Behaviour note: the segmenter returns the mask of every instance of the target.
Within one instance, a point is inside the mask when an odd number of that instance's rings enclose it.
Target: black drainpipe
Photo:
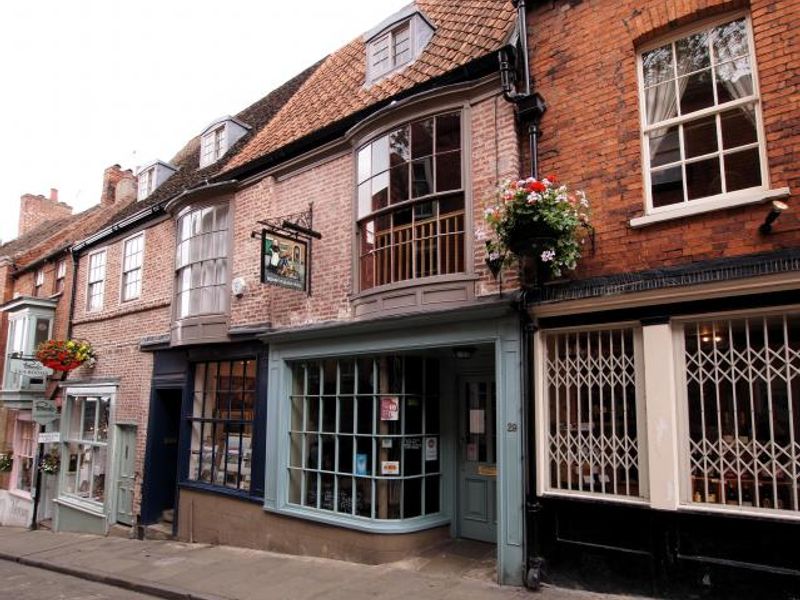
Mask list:
[[[532,335],[535,331],[535,325],[528,314],[527,295],[524,290],[515,304],[520,316],[523,401],[522,405],[523,431],[525,436],[524,471],[526,479],[526,527],[525,558],[526,564],[525,585],[537,591],[541,587],[544,564],[540,549],[541,539],[541,517],[542,507],[536,496],[536,474],[533,401],[532,395],[533,373],[531,366]],[[530,176],[538,180],[539,172],[538,140],[541,133],[540,123],[547,106],[541,95],[532,91],[533,85],[530,73],[530,60],[528,48],[527,18],[525,0],[511,0],[517,11],[517,29],[519,37],[519,50],[510,46],[500,51],[499,56],[501,80],[504,98],[515,105],[517,120],[520,126],[527,125],[531,163]],[[521,90],[515,85],[516,75],[510,54],[516,62],[522,61]]]

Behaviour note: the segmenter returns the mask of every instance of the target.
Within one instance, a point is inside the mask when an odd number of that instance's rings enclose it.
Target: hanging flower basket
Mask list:
[[[54,474],[58,473],[60,466],[60,453],[56,450],[52,450],[41,458],[38,467],[41,472],[47,474]]]
[[[542,276],[560,277],[566,271],[575,269],[580,258],[587,234],[592,230],[589,218],[589,203],[583,192],[570,192],[565,184],[560,186],[555,175],[549,175],[541,180],[530,179],[504,182],[499,186],[497,203],[485,209],[485,219],[495,233],[495,238],[487,243],[487,251],[491,256],[515,256],[522,266],[531,267]]]
[[[92,366],[96,358],[90,342],[79,340],[49,340],[40,344],[37,349],[36,356],[37,360],[47,367],[56,371],[71,371],[85,364]]]

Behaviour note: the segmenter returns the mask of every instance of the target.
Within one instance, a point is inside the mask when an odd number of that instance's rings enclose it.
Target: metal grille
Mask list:
[[[697,504],[726,505],[798,512],[798,493],[800,486],[800,400],[800,313],[695,322],[686,324],[684,329],[689,432],[690,502]]]
[[[635,331],[631,328],[611,329],[552,334],[545,335],[545,364],[548,419],[548,434],[549,476],[551,489],[599,494],[644,497],[646,491],[640,487],[640,453],[638,437],[637,383]]]

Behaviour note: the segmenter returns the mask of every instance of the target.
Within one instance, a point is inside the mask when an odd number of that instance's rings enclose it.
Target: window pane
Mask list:
[[[721,180],[719,170],[719,160],[716,156],[712,158],[686,164],[686,169],[687,191],[689,200],[715,195],[721,193]]]
[[[651,167],[659,166],[679,161],[681,159],[679,143],[679,130],[678,126],[674,126],[667,128],[662,128],[654,130],[648,134],[648,141],[650,153],[650,163]]]
[[[91,465],[91,479],[92,491],[91,495],[92,499],[98,502],[104,502],[105,498],[105,471],[107,454],[107,450],[106,446],[96,446],[91,449],[92,456]]]
[[[684,128],[685,157],[689,158],[708,154],[717,151],[717,141],[716,116],[710,116],[685,124]]]
[[[651,172],[651,187],[653,206],[658,207],[684,202],[683,189],[682,169],[679,166]]]
[[[710,68],[678,79],[678,87],[681,92],[680,102],[681,114],[685,115],[713,105],[714,101]]]
[[[402,202],[409,199],[409,167],[408,163],[402,163],[392,168],[390,173],[391,189],[390,200],[392,204]]]
[[[677,58],[678,74],[679,76],[710,67],[710,60],[708,38],[708,32],[702,32],[677,41],[675,45]]]
[[[406,479],[403,483],[403,519],[418,517],[422,514],[422,478],[416,478],[412,479]]]
[[[430,157],[417,160],[412,162],[412,197],[416,198],[430,194],[433,190],[433,183],[432,160]]]
[[[749,47],[746,23],[744,19],[740,19],[717,27],[713,31],[713,43],[715,62],[721,63],[737,57],[745,56],[749,54]]]
[[[358,183],[360,184],[369,179],[372,174],[371,167],[371,145],[367,145],[360,150],[358,154]]]
[[[408,133],[409,129],[405,126],[393,131],[389,135],[389,153],[390,166],[395,166],[409,160],[409,137]]]
[[[421,158],[433,154],[433,119],[426,119],[426,120],[414,122],[411,126],[411,134],[412,138],[411,153],[411,158]]]
[[[372,190],[372,211],[378,210],[387,206],[388,202],[389,173],[384,172],[372,178],[371,182]]]
[[[358,219],[370,213],[372,209],[371,186],[371,182],[368,180],[358,186]]]
[[[461,152],[450,152],[436,155],[436,190],[437,192],[461,189]]]
[[[388,136],[382,136],[374,141],[371,145],[372,153],[371,159],[372,165],[372,173],[377,174],[387,170],[389,167],[389,153]]]
[[[754,95],[752,73],[748,57],[744,57],[719,65],[716,70],[716,83],[718,99],[719,104],[745,97]]]
[[[758,148],[751,148],[753,149],[727,154],[724,157],[725,173],[727,191],[734,191],[762,185],[761,179],[760,158]]]
[[[97,400],[93,398],[87,398],[84,405],[81,433],[81,439],[88,440],[94,440],[95,435],[97,404]]]
[[[646,89],[644,93],[645,99],[647,122],[649,124],[654,124],[677,116],[676,94],[675,89],[676,84],[675,81],[670,81]]]
[[[643,54],[643,78],[645,87],[649,87],[669,80],[675,77],[673,63],[672,45],[666,45]]]
[[[728,149],[752,143],[757,142],[756,120],[753,106],[743,106],[721,114],[721,123],[723,143],[723,148]]]
[[[461,146],[460,133],[461,118],[459,112],[446,115],[441,115],[436,117],[436,153],[459,150]]]

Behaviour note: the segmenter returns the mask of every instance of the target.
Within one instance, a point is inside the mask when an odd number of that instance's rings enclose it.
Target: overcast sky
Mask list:
[[[6,242],[17,235],[19,197],[24,193],[48,194],[51,187],[59,189],[59,197],[79,211],[99,202],[103,168],[116,163],[133,169],[154,159],[168,160],[190,139],[216,117],[237,112],[315,62],[364,32],[407,4],[410,0],[309,0],[290,2],[243,0],[139,0],[133,4],[108,0],[0,1],[0,113],[4,118],[0,147],[0,239]]]

